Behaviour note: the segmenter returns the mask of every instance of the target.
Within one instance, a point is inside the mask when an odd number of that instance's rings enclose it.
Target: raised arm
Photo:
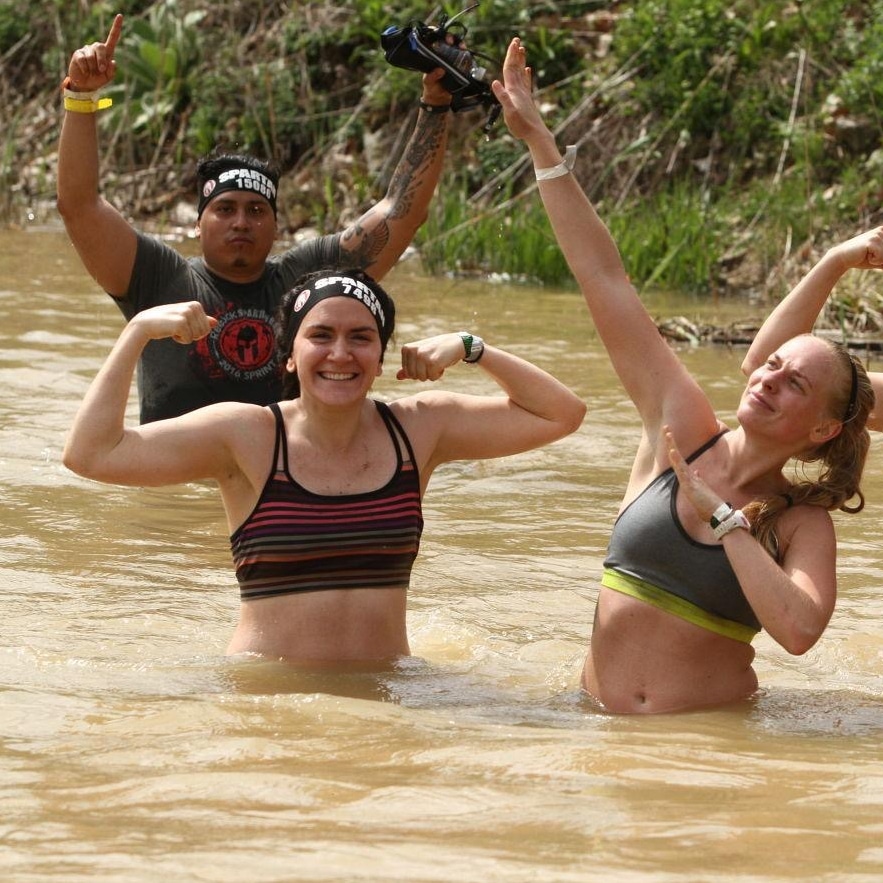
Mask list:
[[[766,319],[751,345],[742,364],[742,371],[747,376],[761,365],[782,343],[799,334],[810,332],[834,287],[849,269],[883,270],[883,227],[876,227],[830,248],[786,297],[782,299]],[[883,408],[879,403],[867,421],[868,429],[883,431]],[[869,372],[877,402],[883,404],[883,373]]]
[[[755,338],[742,364],[742,371],[747,376],[758,367],[784,342],[800,334],[811,332],[816,321],[835,285],[849,269],[883,269],[883,227],[877,227],[830,248],[784,299],[770,313]]]
[[[68,234],[86,269],[101,287],[111,295],[123,296],[128,288],[136,253],[136,232],[119,212],[99,194],[99,163],[96,109],[87,98],[110,83],[116,72],[114,52],[121,34],[123,17],[116,15],[106,41],[93,43],[74,52],[71,58],[65,88],[70,108],[65,110],[59,145],[57,188],[57,204]]]
[[[71,470],[86,477],[109,483],[139,486],[157,486],[228,475],[236,470],[236,459],[231,452],[229,426],[245,420],[228,419],[232,411],[246,413],[250,406],[233,403],[225,403],[204,408],[181,417],[133,427],[125,426],[125,413],[133,374],[141,353],[150,340],[171,337],[181,343],[189,343],[207,335],[217,320],[207,316],[199,303],[191,302],[159,306],[140,312],[127,324],[107,359],[91,384],[75,418],[64,449],[63,462]]]
[[[616,372],[639,411],[648,434],[658,440],[663,421],[680,427],[688,426],[691,437],[680,439],[687,446],[698,436],[709,437],[718,425],[708,402],[657,329],[626,274],[616,244],[573,175],[568,174],[553,136],[541,117],[532,97],[530,70],[525,67],[525,52],[518,37],[509,46],[503,69],[504,81],[492,84],[511,134],[526,143],[537,171],[557,169],[558,175],[538,174],[540,195],[560,246],[582,292]]]
[[[465,395],[439,391],[423,394],[404,400],[413,416],[414,434],[424,439],[433,452],[430,458],[430,469],[440,463],[456,460],[503,457],[545,445],[575,431],[584,419],[586,407],[579,397],[549,373],[517,356],[474,339],[469,341],[469,353],[461,333],[449,333],[408,344],[402,347],[402,366],[397,378],[436,381],[449,369],[481,350],[476,365],[465,364],[457,370],[485,372],[497,383],[504,395]]]
[[[414,132],[393,174],[384,197],[344,231],[341,242],[343,262],[366,270],[379,281],[394,266],[426,219],[429,206],[442,171],[448,135],[451,95],[437,83],[445,71],[439,69],[423,76],[423,94]]]

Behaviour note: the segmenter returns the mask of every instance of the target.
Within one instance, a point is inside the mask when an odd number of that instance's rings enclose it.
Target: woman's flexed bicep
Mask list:
[[[79,408],[65,445],[63,459],[66,466],[81,475],[110,483],[152,485],[180,482],[209,476],[221,470],[212,458],[222,449],[215,435],[218,424],[193,415],[136,428],[126,427],[126,410],[132,379],[138,359],[151,340],[169,338],[188,343],[206,336],[217,321],[207,315],[198,302],[165,305],[138,313],[125,327],[109,355],[93,380]]]
[[[401,409],[408,433],[423,464],[435,465],[456,460],[486,459],[507,456],[536,448],[561,438],[578,429],[585,415],[586,405],[574,392],[546,371],[519,357],[485,343],[479,365],[464,365],[457,370],[484,372],[500,387],[500,395],[464,395],[440,390],[408,397],[395,403],[396,413]],[[403,347],[403,363],[407,366],[399,375],[400,379],[437,379],[442,377],[434,354],[444,355],[449,336],[461,347],[457,334],[430,339]],[[423,362],[435,368],[430,372]]]

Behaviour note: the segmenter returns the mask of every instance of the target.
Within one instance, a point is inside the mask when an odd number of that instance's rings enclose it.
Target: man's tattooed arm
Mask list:
[[[349,265],[361,267],[379,280],[390,270],[410,243],[427,216],[429,206],[442,170],[447,139],[449,114],[429,113],[420,109],[415,130],[392,176],[386,196],[343,232],[341,240],[342,260]]]

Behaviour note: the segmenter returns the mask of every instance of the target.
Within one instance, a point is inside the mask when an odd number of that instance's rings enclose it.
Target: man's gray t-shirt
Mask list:
[[[340,234],[316,238],[268,259],[263,275],[255,282],[244,284],[229,282],[211,273],[202,258],[184,258],[176,250],[155,238],[139,232],[135,264],[128,292],[116,301],[127,320],[141,311],[160,304],[196,301],[219,322],[207,337],[186,346],[169,339],[151,341],[143,351],[138,370],[141,423],[177,416],[215,402],[230,401],[250,402],[263,405],[278,401],[281,395],[281,371],[275,348],[276,314],[281,298],[303,274],[322,269],[340,269]]]

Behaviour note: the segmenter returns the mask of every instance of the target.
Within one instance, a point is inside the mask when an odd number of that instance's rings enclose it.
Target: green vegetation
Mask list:
[[[637,284],[718,293],[780,294],[830,241],[880,222],[881,118],[883,111],[883,0],[639,0],[564,2],[486,0],[464,16],[470,48],[499,60],[512,33],[525,38],[544,108],[561,144],[580,144],[576,173],[612,229]],[[126,15],[112,110],[101,117],[105,194],[145,223],[164,224],[175,201],[190,196],[194,160],[214,148],[250,151],[276,160],[286,172],[280,207],[290,231],[306,225],[332,231],[378,197],[413,119],[420,77],[387,65],[379,49],[379,34],[387,25],[436,19],[438,4],[373,0],[350,3],[259,0],[90,2],[6,0],[0,4],[0,53],[7,75],[0,79],[6,123],[0,136],[0,220],[20,224],[27,213],[52,215],[54,153],[58,125],[54,94],[74,48],[105,36],[115,11]],[[474,110],[455,117],[445,179],[418,242],[425,264],[432,272],[497,273],[557,284],[570,280],[537,198],[523,148],[508,137],[501,122],[489,140],[481,134],[482,115]],[[847,309],[879,314],[867,291],[849,291]],[[459,11],[458,4],[443,4],[449,16]]]

